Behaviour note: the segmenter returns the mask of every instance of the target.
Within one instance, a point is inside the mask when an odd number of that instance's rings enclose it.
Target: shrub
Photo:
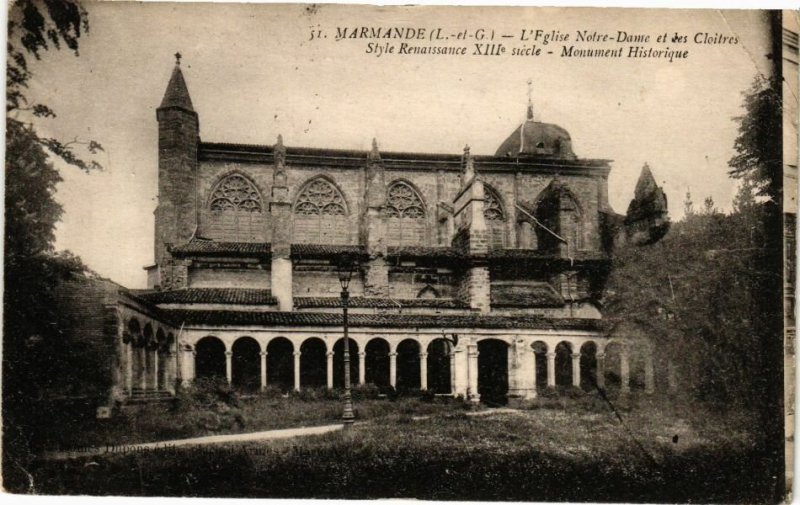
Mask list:
[[[379,398],[380,394],[380,388],[372,383],[367,384],[354,386],[351,391],[352,395],[354,401],[362,401],[368,399],[375,399]]]

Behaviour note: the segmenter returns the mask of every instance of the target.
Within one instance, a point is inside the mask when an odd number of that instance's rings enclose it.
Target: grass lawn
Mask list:
[[[623,425],[601,401],[589,398],[568,403],[550,400],[528,410],[474,416],[452,406],[433,406],[427,419],[412,421],[411,411],[387,413],[350,430],[314,437],[267,442],[98,456],[62,462],[39,461],[30,468],[36,492],[52,494],[102,494],[190,496],[350,498],[408,497],[428,499],[555,501],[695,502],[755,503],[769,500],[768,469],[756,442],[755,430],[746,415],[734,413],[714,414],[699,405],[678,409],[657,401],[638,401],[622,410]]]

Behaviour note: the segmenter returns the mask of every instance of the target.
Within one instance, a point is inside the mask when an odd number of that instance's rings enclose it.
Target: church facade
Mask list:
[[[374,140],[370,152],[285,146],[280,135],[271,146],[202,142],[199,121],[178,62],[158,111],[158,204],[155,214],[155,264],[147,268],[148,290],[123,292],[116,306],[109,309],[116,340],[112,398],[117,402],[166,396],[199,377],[219,376],[244,389],[340,387],[343,380],[343,321],[337,265],[344,255],[357,261],[350,287],[349,331],[352,382],[402,390],[421,389],[474,401],[519,401],[534,398],[543,387],[603,387],[610,376],[624,393],[637,381],[631,375],[628,346],[607,336],[602,321],[601,302],[614,244],[623,240],[645,242],[659,239],[668,224],[665,196],[645,166],[627,217],[613,213],[608,202],[609,160],[577,158],[568,132],[561,127],[537,121],[529,103],[527,119],[502,142],[494,155],[438,154],[381,151]],[[642,353],[640,386],[650,393],[654,388],[652,355]],[[613,364],[604,358],[613,350]]]

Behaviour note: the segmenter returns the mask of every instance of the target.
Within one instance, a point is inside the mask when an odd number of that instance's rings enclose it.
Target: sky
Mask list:
[[[32,66],[34,77],[28,95],[52,107],[59,117],[35,122],[41,133],[68,140],[96,139],[106,150],[96,158],[105,168],[89,175],[55,161],[64,178],[55,197],[66,210],[57,230],[56,248],[74,251],[96,272],[132,289],[146,286],[144,267],[153,263],[153,214],[157,201],[157,127],[155,110],[163,95],[178,51],[182,52],[182,68],[199,121],[202,141],[273,144],[279,132],[287,145],[368,150],[374,136],[383,151],[458,153],[469,143],[473,154],[491,154],[524,119],[530,79],[536,120],[558,124],[570,132],[575,153],[582,158],[614,159],[609,180],[609,199],[616,212],[625,213],[642,165],[647,162],[667,194],[672,220],[682,218],[684,196],[689,189],[697,206],[709,195],[721,209],[728,210],[737,186],[726,175],[738,127],[733,118],[742,114],[742,95],[758,73],[768,73],[768,38],[764,16],[756,11],[437,7],[384,7],[321,5],[149,4],[87,3],[91,31],[80,39],[80,56],[52,50]],[[524,28],[575,35],[576,30],[652,35],[668,33],[737,35],[738,45],[686,45],[690,58],[672,61],[645,59],[571,59],[557,56],[502,56],[366,55],[367,40],[333,40],[337,28],[362,26],[442,28],[443,33],[483,30],[518,35]],[[309,41],[311,29],[320,29],[330,38]],[[561,50],[555,43],[541,48]],[[525,45],[514,38],[508,45]]]

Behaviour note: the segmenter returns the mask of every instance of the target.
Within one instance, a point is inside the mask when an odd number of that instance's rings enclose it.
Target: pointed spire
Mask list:
[[[372,147],[370,152],[368,155],[368,160],[371,162],[377,162],[381,160],[380,151],[379,153],[378,144],[376,138],[373,138],[372,143]]]
[[[527,117],[527,121],[533,121],[534,115],[532,97],[533,88],[532,87],[532,79],[527,80],[528,88],[528,94]]]
[[[642,199],[653,194],[658,188],[657,184],[649,166],[646,162],[643,166],[635,188],[635,199]]]
[[[286,148],[283,143],[283,139],[280,133],[277,138],[277,142],[273,148],[273,153],[275,169],[273,176],[273,186],[277,186],[282,187],[286,186],[287,178],[285,171]]]
[[[159,108],[174,107],[178,107],[194,113],[194,111],[187,86],[181,71],[180,62],[182,56],[179,52],[175,54],[176,62],[168,85],[166,91]]]
[[[475,175],[474,162],[472,156],[470,152],[470,146],[466,145],[464,149],[464,153],[462,159],[462,184],[466,183],[473,179]]]

